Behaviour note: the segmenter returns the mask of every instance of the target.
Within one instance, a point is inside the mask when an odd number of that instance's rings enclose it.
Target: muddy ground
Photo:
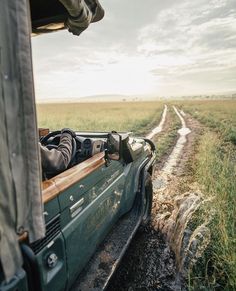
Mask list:
[[[197,238],[205,230],[207,238],[207,230],[200,227],[199,233],[194,234],[188,230],[188,226],[191,216],[200,204],[202,200],[201,195],[198,190],[191,175],[192,162],[194,158],[195,147],[200,133],[202,129],[199,123],[190,116],[176,109],[176,114],[178,114],[182,124],[182,128],[179,133],[176,145],[169,149],[163,159],[157,163],[153,177],[154,195],[153,201],[152,218],[149,226],[138,231],[120,265],[107,290],[187,290],[187,285],[186,274],[191,262],[194,263],[195,256],[199,256],[199,251],[194,253],[191,248],[194,243],[195,247],[199,242]],[[158,134],[164,134],[168,127],[168,111],[167,115],[162,123],[162,127],[155,137],[158,138]]]

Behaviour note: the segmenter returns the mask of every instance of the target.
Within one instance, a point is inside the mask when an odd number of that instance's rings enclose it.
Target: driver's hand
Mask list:
[[[76,133],[72,130],[68,128],[65,128],[61,130],[62,135],[64,133],[69,133],[74,139],[76,137]]]

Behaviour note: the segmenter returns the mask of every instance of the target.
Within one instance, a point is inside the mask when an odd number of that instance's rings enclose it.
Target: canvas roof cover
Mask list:
[[[104,17],[104,11],[100,4],[98,0],[40,0],[30,0],[31,13],[32,23],[32,31],[34,34],[38,34],[50,32],[67,28],[71,32],[76,35],[78,35],[86,29],[91,23],[96,22],[100,20]]]
[[[41,191],[41,169],[38,145],[38,138],[36,114],[30,40],[31,30],[29,7],[29,0],[0,0],[0,7],[0,260],[6,279],[10,279],[22,264],[22,260],[18,242],[18,235],[25,231],[29,232],[29,240],[34,241],[44,236],[45,232],[44,226]],[[47,32],[48,28],[39,28],[55,23],[58,18],[58,11],[55,7],[55,14],[52,13],[53,6],[48,10],[39,5],[43,3],[59,3],[64,12],[64,18],[57,22],[65,24],[71,32],[78,35],[92,22],[98,21],[103,17],[104,13],[97,0],[60,0],[60,3],[55,0],[31,0],[32,26],[36,33]],[[47,12],[52,14],[48,18]]]

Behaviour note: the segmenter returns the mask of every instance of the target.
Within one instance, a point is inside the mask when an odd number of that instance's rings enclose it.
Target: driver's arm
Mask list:
[[[64,171],[68,166],[71,160],[72,152],[72,136],[71,134],[67,132],[63,132],[60,139],[60,142],[57,149],[52,149],[50,150],[45,147],[40,145],[41,159],[43,173],[58,173]]]

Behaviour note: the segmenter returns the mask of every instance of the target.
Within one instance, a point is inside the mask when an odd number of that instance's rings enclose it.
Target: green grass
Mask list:
[[[201,186],[206,198],[212,197],[212,202],[204,204],[205,209],[202,208],[197,219],[200,222],[207,219],[206,214],[211,218],[209,226],[211,231],[211,242],[203,255],[193,269],[190,278],[190,290],[236,290],[236,226],[235,222],[236,216],[236,118],[236,101],[231,100],[225,101],[188,101],[184,103],[180,102],[177,103],[184,111],[189,113],[201,122],[206,128],[205,134],[201,136],[198,142],[197,153],[195,161],[192,161],[195,179]]]
[[[160,102],[115,102],[111,103],[90,103],[44,104],[38,104],[37,107],[38,123],[39,127],[43,127],[50,128],[50,130],[56,130],[67,127],[80,131],[109,131],[113,130],[120,131],[132,131],[137,134],[143,134],[149,130],[159,122],[163,108],[163,104]]]
[[[207,132],[201,137],[196,158],[195,173],[197,181],[202,185],[204,193],[209,197],[213,198],[211,203],[206,204],[206,209],[202,213],[209,213],[213,214],[209,225],[211,232],[211,241],[205,253],[193,270],[191,276],[191,285],[193,290],[236,290],[236,225],[235,221],[236,215],[236,155],[235,146],[226,143],[219,139],[218,135],[211,132]],[[205,218],[197,217],[200,220]]]
[[[221,135],[221,138],[225,140],[225,141],[229,141],[236,145],[236,100],[228,100],[220,101],[187,101],[183,104],[181,102],[181,107],[187,112],[188,112],[198,119],[201,122]]]

